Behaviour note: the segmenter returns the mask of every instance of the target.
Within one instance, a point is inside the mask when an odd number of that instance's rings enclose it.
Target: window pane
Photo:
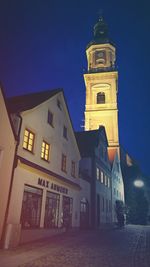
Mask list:
[[[25,148],[27,148],[27,143],[25,141],[23,144],[24,149]]]
[[[29,133],[26,129],[25,131],[25,136],[28,136],[29,134]]]

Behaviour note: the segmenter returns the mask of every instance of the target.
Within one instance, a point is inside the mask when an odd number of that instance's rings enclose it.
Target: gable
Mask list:
[[[17,139],[12,123],[10,118],[9,113],[7,109],[5,97],[2,87],[0,87],[0,115],[1,113],[0,120],[0,126],[3,126],[3,130],[5,127],[5,131],[7,126],[7,130],[9,130],[9,131],[13,136],[16,140]]]
[[[75,152],[78,156],[80,159],[80,155],[76,141],[70,117],[66,103],[64,97],[63,92],[58,92],[58,93],[51,97],[47,100],[38,105],[32,109],[21,112],[21,115],[23,119],[23,125],[22,127],[24,128],[29,126],[32,131],[36,133],[40,133],[45,136],[45,139],[51,140],[53,143],[54,138],[60,144],[60,139],[63,135],[63,127],[65,126],[67,129],[68,139],[68,143],[66,144],[71,146],[73,145]],[[53,127],[48,124],[47,119],[48,115],[48,111],[50,111],[53,115]],[[58,107],[58,99],[61,105],[62,106]],[[65,141],[62,137],[61,141],[64,141],[64,147],[65,145]]]

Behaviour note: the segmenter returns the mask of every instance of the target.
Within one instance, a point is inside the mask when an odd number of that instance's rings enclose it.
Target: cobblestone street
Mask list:
[[[96,231],[91,230],[87,231],[70,232],[66,234],[42,241],[22,246],[16,249],[5,251],[0,250],[0,267],[72,267],[78,267],[82,266],[87,267],[150,267],[150,226],[126,226],[125,229],[111,229]]]

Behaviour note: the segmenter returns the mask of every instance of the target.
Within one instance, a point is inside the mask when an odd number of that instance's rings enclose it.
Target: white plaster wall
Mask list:
[[[78,164],[80,157],[79,151],[76,142],[66,107],[62,93],[60,93],[33,109],[22,113],[23,122],[22,124],[19,149],[18,150],[18,155],[43,167],[50,170],[71,180],[77,182],[78,178]],[[22,148],[23,141],[24,131],[26,127],[35,133],[36,138],[35,136],[34,152],[33,154],[27,151]],[[40,154],[41,156],[41,147],[43,139],[48,142],[51,146],[50,155],[50,159],[49,163],[41,159]],[[61,170],[61,166],[62,152],[67,156],[67,171],[66,173]],[[47,115],[49,109],[54,115],[54,128],[50,126],[47,122]],[[71,177],[71,163],[72,159],[76,164],[76,178]],[[68,141],[63,136],[63,130],[64,124],[67,128],[68,134]],[[57,105],[57,98],[61,101],[62,110],[59,109]]]
[[[100,223],[111,223],[112,217],[112,215],[110,211],[109,210],[109,202],[110,200],[112,204],[111,193],[111,187],[106,187],[106,185],[100,183],[100,181],[96,181],[96,194],[99,194],[100,198]],[[108,200],[108,212],[106,212],[106,200]],[[102,199],[103,197],[104,199],[104,212],[102,209],[102,204],[103,206]]]
[[[12,130],[7,112],[1,89],[0,90],[0,237],[1,239],[2,229],[7,203],[11,178],[13,162],[14,158],[15,148],[16,144]]]
[[[79,225],[79,199],[79,190],[74,188],[63,182],[62,182],[54,177],[46,175],[30,168],[26,167],[21,164],[21,165],[16,168],[15,173],[15,178],[13,184],[13,188],[11,196],[11,201],[10,206],[9,215],[7,223],[10,224],[20,224],[20,218],[21,214],[22,204],[24,189],[24,184],[29,185],[43,190],[42,199],[42,205],[40,223],[40,227],[43,228],[44,226],[45,203],[46,197],[46,192],[47,190],[55,193],[59,193],[54,190],[38,185],[38,179],[39,177],[51,183],[55,183],[59,185],[63,186],[68,189],[68,193],[66,196],[73,198],[73,207],[72,222],[72,226],[74,227],[78,227]],[[60,196],[60,210],[59,215],[61,212],[62,202],[62,198],[63,194],[59,192]],[[59,226],[61,225],[60,220],[60,215],[59,218]],[[76,213],[78,213],[77,215],[76,217]]]
[[[46,193],[46,188],[38,185],[38,179],[39,177],[50,182],[54,182],[69,189],[67,196],[73,198],[72,227],[79,227],[80,217],[80,198],[83,196],[89,200],[90,192],[89,184],[85,181],[80,181],[78,174],[80,155],[68,113],[62,92],[60,93],[31,110],[22,113],[22,124],[20,136],[20,143],[18,149],[17,154],[23,158],[57,174],[77,184],[81,184],[82,189],[81,191],[75,187],[56,178],[41,171],[37,170],[19,162],[14,174],[13,188],[11,196],[11,202],[9,211],[8,224],[18,225],[19,227],[21,213],[24,188],[25,184],[43,189],[42,207],[41,212],[40,227],[43,228],[44,224],[45,205]],[[22,148],[25,127],[35,133],[35,141],[33,154]],[[41,147],[43,139],[51,145],[50,156],[50,161],[48,162],[41,159]],[[66,154],[67,158],[67,171],[66,173],[61,170],[61,165],[62,153]],[[51,127],[47,122],[48,109],[54,114],[54,127]],[[71,177],[71,163],[72,159],[76,164],[76,177]],[[64,125],[67,127],[68,139],[66,140],[63,136],[63,129]],[[62,209],[62,193],[60,193],[60,205],[59,214],[60,216]],[[57,105],[57,97],[61,103],[61,111]],[[49,191],[57,193],[57,192],[50,189]],[[59,215],[59,227],[61,225]]]
[[[117,156],[116,157],[113,164],[112,173],[112,216],[114,223],[116,220],[115,204],[116,200],[120,200],[124,202],[124,186],[122,174],[121,170],[120,163]],[[118,172],[117,164],[119,164],[119,170]],[[114,192],[114,187],[116,192],[115,194]],[[117,190],[118,192],[118,197],[117,194]]]

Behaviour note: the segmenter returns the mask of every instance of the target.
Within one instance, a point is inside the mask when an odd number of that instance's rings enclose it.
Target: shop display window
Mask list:
[[[72,217],[73,203],[73,199],[69,197],[63,196],[62,208],[63,214],[63,225],[66,227],[71,227],[72,225]]]
[[[59,210],[60,196],[61,195],[51,192],[49,192],[47,191],[46,199],[45,212],[44,227],[47,228],[54,228],[58,227]]]
[[[23,228],[38,228],[40,225],[41,205],[42,201],[42,190],[37,188],[26,185],[25,184],[24,190],[22,206],[21,217],[21,224]]]

